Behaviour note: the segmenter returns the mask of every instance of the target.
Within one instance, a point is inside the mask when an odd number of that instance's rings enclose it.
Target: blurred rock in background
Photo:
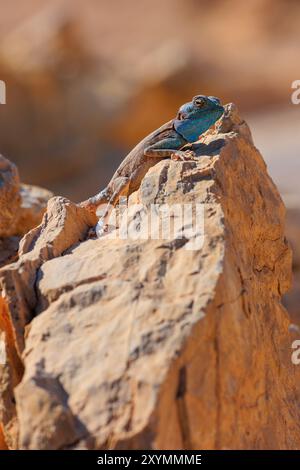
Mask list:
[[[0,268],[16,259],[20,240],[27,232],[41,223],[48,201],[54,195],[49,191],[36,186],[21,184],[17,167],[6,158],[0,155]]]
[[[300,210],[300,192],[298,182],[300,171],[299,117],[300,107],[291,104],[291,83],[299,78],[299,33],[300,3],[295,0],[253,0],[249,2],[234,0],[134,0],[109,2],[96,0],[57,0],[50,3],[45,0],[25,0],[17,9],[13,3],[0,0],[1,15],[0,22],[0,79],[7,83],[7,105],[0,107],[0,152],[18,165],[22,181],[40,185],[76,201],[84,199],[103,187],[128,150],[146,134],[174,115],[179,105],[198,93],[218,95],[224,102],[234,101],[250,124],[255,142],[266,159],[270,171],[286,202],[292,197],[295,202],[287,220],[294,220],[294,210]]]

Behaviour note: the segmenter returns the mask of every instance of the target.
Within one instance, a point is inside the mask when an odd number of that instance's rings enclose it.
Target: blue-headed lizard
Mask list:
[[[96,212],[97,207],[104,204],[115,207],[120,197],[127,197],[139,188],[142,181],[148,170],[157,163],[157,159],[171,158],[177,160],[191,160],[195,159],[195,154],[190,150],[184,151],[184,147],[198,140],[199,136],[209,129],[223,114],[224,109],[218,98],[211,96],[197,95],[189,102],[181,106],[176,117],[159,128],[145,138],[127,155],[118,168],[106,188],[95,196],[81,203],[81,207],[84,207],[92,212]],[[108,214],[104,212],[103,217]]]

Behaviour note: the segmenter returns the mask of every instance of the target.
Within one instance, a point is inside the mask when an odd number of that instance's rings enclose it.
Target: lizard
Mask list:
[[[205,132],[220,118],[224,111],[219,99],[213,96],[197,95],[189,102],[182,105],[179,109],[175,118],[166,123],[146,137],[132,149],[119,166],[106,188],[94,196],[80,203],[79,205],[91,212],[96,213],[98,207],[106,204],[107,207],[101,217],[103,221],[109,212],[109,207],[115,207],[120,197],[127,197],[139,188],[142,181],[148,170],[157,163],[158,159],[170,158],[176,160],[191,160],[195,159],[195,154],[192,150],[184,151],[185,147],[198,140],[199,136]]]

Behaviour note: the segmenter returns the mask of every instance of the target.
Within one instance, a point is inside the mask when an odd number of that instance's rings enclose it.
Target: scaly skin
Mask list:
[[[218,99],[210,96],[199,95],[194,97],[192,101],[181,106],[175,119],[170,121],[149,135],[138,144],[126,157],[116,171],[106,188],[95,196],[79,204],[91,212],[96,212],[98,206],[105,204],[109,207],[115,206],[121,196],[127,197],[139,188],[141,183],[148,170],[157,163],[157,159],[171,158],[177,160],[191,160],[195,159],[195,154],[191,151],[182,151],[185,146],[198,140],[199,136],[209,129],[221,116],[225,110]],[[108,213],[108,208],[101,217],[105,217]]]

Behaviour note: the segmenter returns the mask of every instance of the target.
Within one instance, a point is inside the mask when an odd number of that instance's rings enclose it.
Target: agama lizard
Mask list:
[[[159,128],[142,140],[126,157],[116,171],[106,188],[96,195],[81,203],[80,206],[86,208],[92,212],[96,212],[98,205],[107,204],[107,207],[116,205],[120,197],[124,196],[127,197],[139,188],[142,181],[148,170],[157,163],[157,159],[171,158],[177,160],[193,160],[195,156],[192,151],[183,151],[184,147],[198,140],[199,136],[209,129],[221,116],[225,111],[218,98],[211,96],[197,95],[191,101],[181,106],[176,117]],[[102,216],[104,218],[108,213],[108,209]]]

